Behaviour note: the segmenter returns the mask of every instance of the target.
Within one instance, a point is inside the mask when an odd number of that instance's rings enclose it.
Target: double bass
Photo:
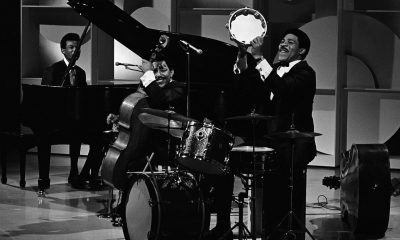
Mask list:
[[[137,91],[131,94],[125,98],[120,107],[120,112],[118,122],[118,135],[113,143],[110,145],[106,155],[102,163],[101,175],[105,184],[115,187],[114,186],[113,181],[114,169],[115,165],[119,158],[121,153],[127,146],[129,142],[132,129],[131,122],[132,112],[134,108],[138,101],[146,97],[145,93],[139,89]]]

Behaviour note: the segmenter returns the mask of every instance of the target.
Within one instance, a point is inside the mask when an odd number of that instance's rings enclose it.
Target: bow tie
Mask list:
[[[288,67],[289,66],[289,62],[285,61],[280,61],[274,64],[274,66],[278,68],[279,67]]]

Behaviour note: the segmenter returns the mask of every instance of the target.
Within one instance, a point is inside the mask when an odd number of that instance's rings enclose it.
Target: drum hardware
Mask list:
[[[117,202],[116,207],[113,207],[113,205],[116,201],[116,199],[114,199],[114,188],[110,186],[108,192],[108,199],[104,201],[107,205],[105,209],[106,211],[97,215],[99,218],[106,219],[110,219],[111,222],[114,227],[121,227],[122,225],[122,219],[119,210],[120,204],[119,206],[122,193],[121,191],[118,191],[119,195]]]
[[[221,238],[228,234],[231,231],[237,227],[238,227],[238,240],[247,239],[248,236],[251,236],[251,233],[247,227],[244,223],[243,218],[243,210],[244,206],[246,203],[244,200],[244,198],[248,198],[248,190],[247,188],[245,192],[240,192],[238,195],[237,200],[234,200],[237,202],[239,210],[239,217],[238,222],[236,222],[234,226],[231,227],[230,231],[226,232]]]
[[[313,137],[322,135],[323,134],[312,132],[301,132],[293,128],[292,128],[288,130],[289,131],[273,133],[266,137],[285,139],[292,139],[309,138],[313,138]]]
[[[268,133],[274,127],[274,123],[277,118],[278,117],[274,116],[263,115],[256,113],[254,108],[249,114],[230,117],[225,119],[225,123],[228,129],[234,134],[241,137],[252,139],[255,137],[264,137],[259,135],[260,133],[268,130]],[[253,134],[253,125],[255,125],[257,135],[255,136]],[[248,125],[252,128],[250,130],[246,127],[248,122],[252,122],[252,125]],[[227,123],[229,120],[229,126]],[[264,125],[260,125],[261,122]]]
[[[316,136],[320,136],[322,134],[311,132],[301,132],[295,129],[294,123],[292,123],[288,131],[271,134],[271,137],[290,141],[291,147],[291,155],[290,178],[290,208],[288,212],[277,226],[271,232],[267,237],[266,240],[270,239],[272,235],[283,223],[288,218],[288,229],[284,235],[284,239],[296,239],[296,235],[293,229],[293,220],[295,220],[310,237],[311,239],[316,240],[305,226],[305,223],[302,223],[296,215],[293,210],[293,202],[294,174],[294,166],[295,144],[296,140],[304,138],[312,138]],[[291,121],[293,122],[293,116]]]
[[[151,164],[151,160],[152,160],[154,156],[154,152],[153,151],[149,157],[146,157],[147,162],[142,172],[146,172],[146,171],[148,167],[153,175],[153,170]]]
[[[224,119],[228,121],[235,120],[252,120],[250,121],[257,120],[271,120],[276,119],[276,116],[270,116],[262,115],[254,112],[256,111],[254,109],[250,114],[238,116],[231,117]]]
[[[168,160],[171,160],[170,154],[171,146],[171,136],[179,138],[182,138],[184,126],[186,126],[188,122],[196,122],[196,120],[187,117],[170,110],[161,110],[149,108],[143,108],[140,113],[138,117],[141,122],[148,127],[166,132],[168,135],[167,152],[168,156]]]
[[[252,155],[253,167],[252,165],[253,169],[252,173],[253,173],[251,184],[252,197],[251,198],[252,210],[253,208],[251,223],[251,235],[253,240],[256,240],[256,235],[255,231],[256,225],[256,211],[253,211],[256,209],[256,205],[255,201],[256,197],[256,175],[257,177],[256,170],[257,172],[256,163],[256,132],[255,130],[256,120],[271,120],[275,118],[274,116],[266,116],[259,114],[255,113],[255,109],[253,109],[251,113],[243,116],[239,116],[227,118],[226,121],[247,120],[249,120],[251,124],[252,132],[252,146],[250,146]],[[247,150],[249,150],[248,147]]]

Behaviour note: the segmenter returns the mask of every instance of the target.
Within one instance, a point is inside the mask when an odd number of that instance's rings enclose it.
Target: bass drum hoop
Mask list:
[[[227,25],[232,40],[234,39],[239,42],[249,46],[251,41],[256,37],[259,36],[263,37],[266,35],[267,31],[267,22],[264,17],[260,12],[256,10],[251,8],[245,7],[246,8],[241,8],[237,10],[230,14],[230,17]],[[247,24],[250,24],[250,28],[246,27],[247,30],[256,28],[258,27],[258,33],[260,34],[254,33],[252,35],[245,39],[241,39],[237,37],[238,33],[234,32],[238,30],[232,28],[232,23],[235,21],[239,21],[239,20],[243,21]],[[248,16],[246,15],[251,15],[255,18],[252,22],[247,19],[238,19],[239,16]],[[260,28],[261,29],[262,29],[261,33],[259,33]],[[256,26],[256,24],[259,24],[260,26]]]
[[[148,199],[152,200],[157,203],[156,209],[153,208],[156,206],[149,206],[151,214],[151,220],[150,225],[149,232],[155,233],[156,238],[153,240],[157,240],[160,233],[161,225],[161,211],[160,196],[157,184],[154,178],[145,173],[139,173],[135,175],[133,175],[131,182],[130,180],[129,189],[123,192],[123,196],[122,197],[124,206],[122,220],[123,218],[123,224],[122,229],[123,227],[124,236],[126,240],[136,240],[134,239],[130,239],[131,235],[129,231],[128,225],[131,221],[127,221],[126,211],[128,202],[127,200],[131,197],[130,195],[133,189],[133,184],[144,184],[146,190],[148,190],[147,195]],[[137,182],[141,180],[143,182]]]

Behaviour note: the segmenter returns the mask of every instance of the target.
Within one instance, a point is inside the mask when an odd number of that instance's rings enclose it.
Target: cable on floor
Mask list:
[[[329,205],[328,206],[328,201],[326,196],[322,195],[319,195],[317,198],[317,203],[311,203],[306,205],[306,207],[315,208],[324,208],[330,210],[335,210],[340,211],[340,208],[335,206]],[[325,200],[323,201],[319,200],[322,198]]]

